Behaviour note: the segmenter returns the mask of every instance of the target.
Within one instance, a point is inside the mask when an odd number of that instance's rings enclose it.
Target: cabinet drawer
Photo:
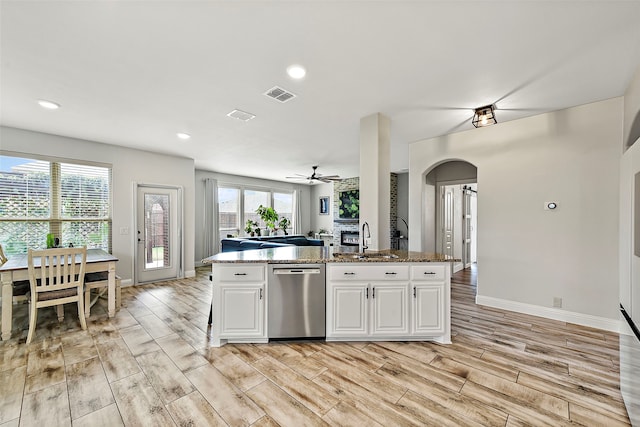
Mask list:
[[[397,280],[409,280],[409,265],[393,264],[389,263],[379,264],[360,263],[356,265],[348,265],[330,266],[329,275],[331,281],[374,281]]]
[[[264,281],[265,268],[263,264],[255,265],[250,265],[242,264],[244,265],[230,266],[226,265],[222,266],[214,265],[213,272],[214,281],[223,282],[260,282]]]
[[[412,280],[417,281],[443,281],[445,278],[445,266],[441,265],[429,265],[429,263],[425,263],[424,265],[416,265],[412,266]]]

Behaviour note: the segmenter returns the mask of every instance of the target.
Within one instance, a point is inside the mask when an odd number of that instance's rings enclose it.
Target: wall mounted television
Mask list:
[[[340,192],[339,191],[338,206],[339,219],[359,219],[359,190],[349,190]]]

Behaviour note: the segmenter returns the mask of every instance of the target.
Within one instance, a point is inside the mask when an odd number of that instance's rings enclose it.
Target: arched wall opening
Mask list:
[[[423,202],[421,207],[422,215],[422,246],[424,251],[442,253],[461,260],[453,264],[453,272],[458,271],[476,262],[477,256],[477,167],[468,161],[457,159],[448,159],[437,163],[426,169],[423,174]]]

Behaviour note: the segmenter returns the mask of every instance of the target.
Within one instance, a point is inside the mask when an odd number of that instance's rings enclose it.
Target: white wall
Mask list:
[[[433,166],[448,160],[465,160],[478,167],[478,301],[490,305],[510,305],[519,311],[553,307],[553,297],[563,298],[563,308],[559,310],[545,310],[547,317],[576,314],[581,322],[593,315],[592,324],[607,328],[618,325],[617,302],[618,240],[618,197],[623,108],[622,97],[417,142],[410,145],[409,200],[421,200],[426,174]],[[411,250],[422,250],[421,204],[411,203],[409,215],[411,224],[410,245]],[[554,211],[545,211],[543,207],[545,201],[556,201],[560,207]]]
[[[312,230],[317,233],[320,229],[324,229],[331,233],[333,233],[334,224],[333,223],[334,216],[333,209],[334,190],[333,183],[324,183],[320,184],[317,184],[310,187],[311,191],[310,227],[307,231]],[[329,197],[329,215],[319,215],[319,201],[320,197]]]
[[[113,208],[112,224],[113,236],[113,254],[119,258],[117,265],[117,274],[121,276],[125,284],[131,283],[134,267],[133,263],[135,246],[133,192],[135,183],[156,184],[180,186],[184,189],[184,220],[185,276],[195,275],[194,263],[194,163],[192,159],[182,158],[126,148],[118,146],[7,127],[0,127],[0,149],[15,152],[22,153],[27,157],[31,154],[59,157],[65,159],[108,163],[112,165],[112,180]],[[122,227],[128,227],[131,232],[127,235],[121,235],[117,232]]]
[[[204,254],[204,236],[200,231],[204,229],[204,221],[209,219],[204,218],[204,179],[209,178],[218,179],[218,185],[222,186],[226,184],[256,188],[261,188],[268,191],[277,190],[289,191],[296,190],[300,190],[301,217],[302,221],[301,228],[303,234],[310,230],[310,187],[306,185],[275,181],[258,179],[249,177],[225,174],[201,170],[195,170],[195,225],[197,232],[195,236],[195,264],[199,266],[202,259],[211,255],[209,254]]]

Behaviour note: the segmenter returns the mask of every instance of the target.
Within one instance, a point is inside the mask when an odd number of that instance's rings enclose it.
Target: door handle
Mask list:
[[[366,299],[370,298],[369,297],[369,289],[367,286],[366,291]]]
[[[373,287],[372,290],[372,299],[375,299],[375,287]]]
[[[263,290],[264,289],[260,288],[259,293],[259,299],[262,300],[263,298]]]
[[[416,288],[414,285],[413,290],[413,297],[416,298]]]

